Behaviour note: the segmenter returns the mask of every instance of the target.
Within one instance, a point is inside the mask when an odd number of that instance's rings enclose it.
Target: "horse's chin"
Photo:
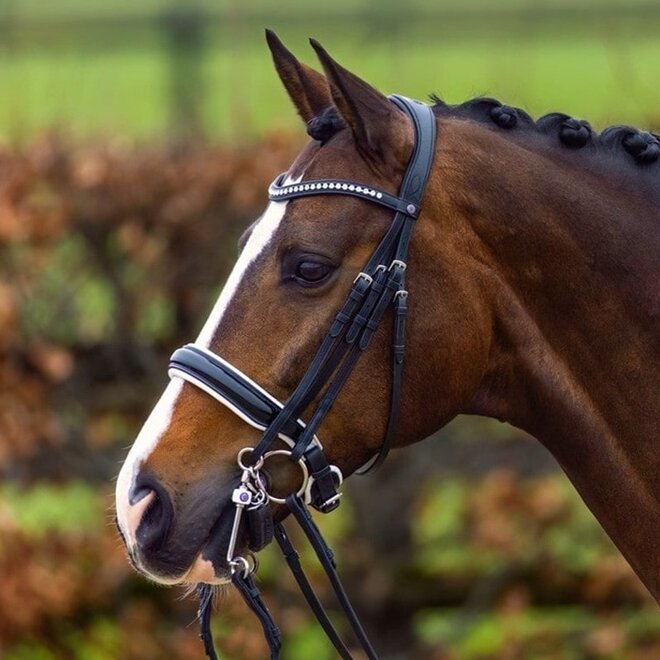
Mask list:
[[[181,584],[194,584],[203,583],[215,585],[221,585],[231,582],[229,575],[217,575],[214,565],[210,560],[203,558],[200,553],[197,557],[186,574],[182,577]]]
[[[158,575],[151,572],[138,565],[135,565],[137,571],[145,576],[151,581],[164,586],[175,586],[180,585],[184,586],[202,583],[214,585],[222,585],[230,583],[231,579],[229,574],[217,574],[216,569],[211,561],[202,557],[201,552],[195,559],[187,571],[179,576],[170,576]]]

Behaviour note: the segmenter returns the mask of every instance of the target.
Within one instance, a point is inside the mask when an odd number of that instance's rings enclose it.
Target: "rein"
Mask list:
[[[353,196],[395,211],[390,226],[352,287],[309,366],[293,393],[283,404],[231,364],[207,350],[190,343],[174,352],[169,365],[169,377],[179,377],[198,387],[264,434],[256,446],[243,448],[236,458],[242,476],[231,497],[236,510],[226,557],[233,582],[262,625],[273,659],[279,658],[281,636],[252,578],[258,567],[255,553],[275,538],[307,602],[342,659],[352,658],[303,572],[299,558],[281,523],[273,523],[269,502],[285,505],[306,535],[367,658],[378,658],[338,578],[334,556],[312,519],[306,504],[326,514],[339,506],[342,474],[338,467],[329,464],[315,433],[331,408],[359,358],[367,348],[389,305],[393,305],[392,368],[389,416],[385,436],[378,453],[357,473],[364,474],[384,461],[397,429],[405,348],[405,324],[408,292],[404,283],[410,241],[432,165],[436,135],[435,119],[431,107],[395,94],[389,99],[412,119],[416,141],[397,196],[369,185],[338,179],[309,180],[285,186],[285,174],[279,175],[269,188],[269,199],[276,202],[316,195],[335,194]],[[266,461],[274,455],[286,456],[300,467],[302,478],[299,490],[281,499],[270,494],[262,469]],[[212,585],[199,585],[201,635],[208,658],[217,659],[210,630]],[[252,561],[234,553],[242,523],[247,536]],[[319,396],[316,407],[306,424],[298,417]],[[290,449],[271,449],[277,438],[285,442]]]

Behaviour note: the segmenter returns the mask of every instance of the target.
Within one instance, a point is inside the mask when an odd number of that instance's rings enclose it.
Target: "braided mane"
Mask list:
[[[529,134],[549,136],[555,138],[555,144],[575,150],[587,147],[597,151],[620,155],[627,158],[631,164],[655,171],[660,167],[660,135],[625,125],[619,125],[606,128],[599,135],[587,121],[575,119],[566,114],[557,112],[544,115],[536,121],[522,109],[506,105],[493,98],[478,97],[456,105],[448,105],[435,95],[430,97],[434,104],[433,109],[436,115],[463,117],[506,130],[524,131]]]
[[[557,112],[547,114],[535,120],[522,109],[506,105],[495,99],[486,97],[477,97],[456,105],[448,105],[435,95],[430,96],[436,116],[449,116],[466,118],[517,134],[526,133],[554,138],[554,145],[576,150],[588,147],[593,151],[625,157],[631,165],[655,172],[660,168],[660,135],[625,125],[617,125],[605,129],[599,134],[593,129],[588,121],[575,119],[566,114]],[[334,106],[330,106],[307,123],[307,131],[310,136],[323,144],[347,125]]]

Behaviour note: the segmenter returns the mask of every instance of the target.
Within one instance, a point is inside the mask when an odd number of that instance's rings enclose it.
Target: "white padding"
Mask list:
[[[249,417],[242,411],[220,394],[195,377],[175,367],[169,367],[168,374],[170,378],[177,377],[195,386],[203,391],[220,403],[249,425],[263,432],[267,427],[257,423]],[[219,356],[204,347],[194,344],[196,349],[206,354],[213,359],[219,361],[224,366],[238,375],[243,379],[253,388],[271,401],[278,408],[283,408],[283,404],[236,367]],[[295,444],[294,440],[279,432],[279,437],[292,448]],[[311,442],[322,449],[322,445],[315,434]],[[299,419],[298,423],[305,428],[305,423]]]

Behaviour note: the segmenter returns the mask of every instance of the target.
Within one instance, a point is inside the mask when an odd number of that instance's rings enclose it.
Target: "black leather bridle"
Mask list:
[[[306,508],[307,503],[325,514],[339,505],[342,476],[338,468],[329,464],[315,434],[350,375],[360,355],[366,350],[388,307],[393,304],[392,373],[389,416],[385,436],[379,451],[360,472],[365,472],[382,463],[391,447],[398,421],[405,343],[405,324],[408,294],[405,284],[408,250],[413,229],[420,210],[435,152],[436,126],[432,109],[423,103],[394,95],[390,100],[412,120],[415,134],[415,146],[396,196],[372,186],[345,180],[309,180],[286,184],[283,173],[269,187],[269,198],[275,202],[327,194],[349,195],[394,210],[394,215],[389,227],[362,272],[358,274],[348,295],[301,380],[285,403],[281,403],[235,367],[206,349],[189,344],[173,353],[169,368],[169,376],[182,378],[206,392],[263,434],[256,447],[245,447],[236,458],[243,475],[231,498],[235,506],[235,518],[227,555],[233,582],[261,622],[271,650],[271,658],[279,658],[280,634],[255,586],[252,574],[257,567],[234,553],[243,512],[250,550],[258,551],[275,537],[309,605],[342,658],[352,658],[350,652],[339,637],[301,568],[298,557],[281,523],[273,525],[269,502],[284,503],[305,532],[331,582],[340,603],[367,656],[378,658],[345,593],[337,575],[333,556]],[[298,491],[280,499],[269,494],[261,470],[266,460],[274,454],[284,454],[301,467],[303,479]],[[200,585],[202,636],[208,658],[217,658],[210,633],[211,586]],[[298,418],[318,397],[318,402],[306,423]],[[288,450],[271,449],[278,437],[290,446]]]

